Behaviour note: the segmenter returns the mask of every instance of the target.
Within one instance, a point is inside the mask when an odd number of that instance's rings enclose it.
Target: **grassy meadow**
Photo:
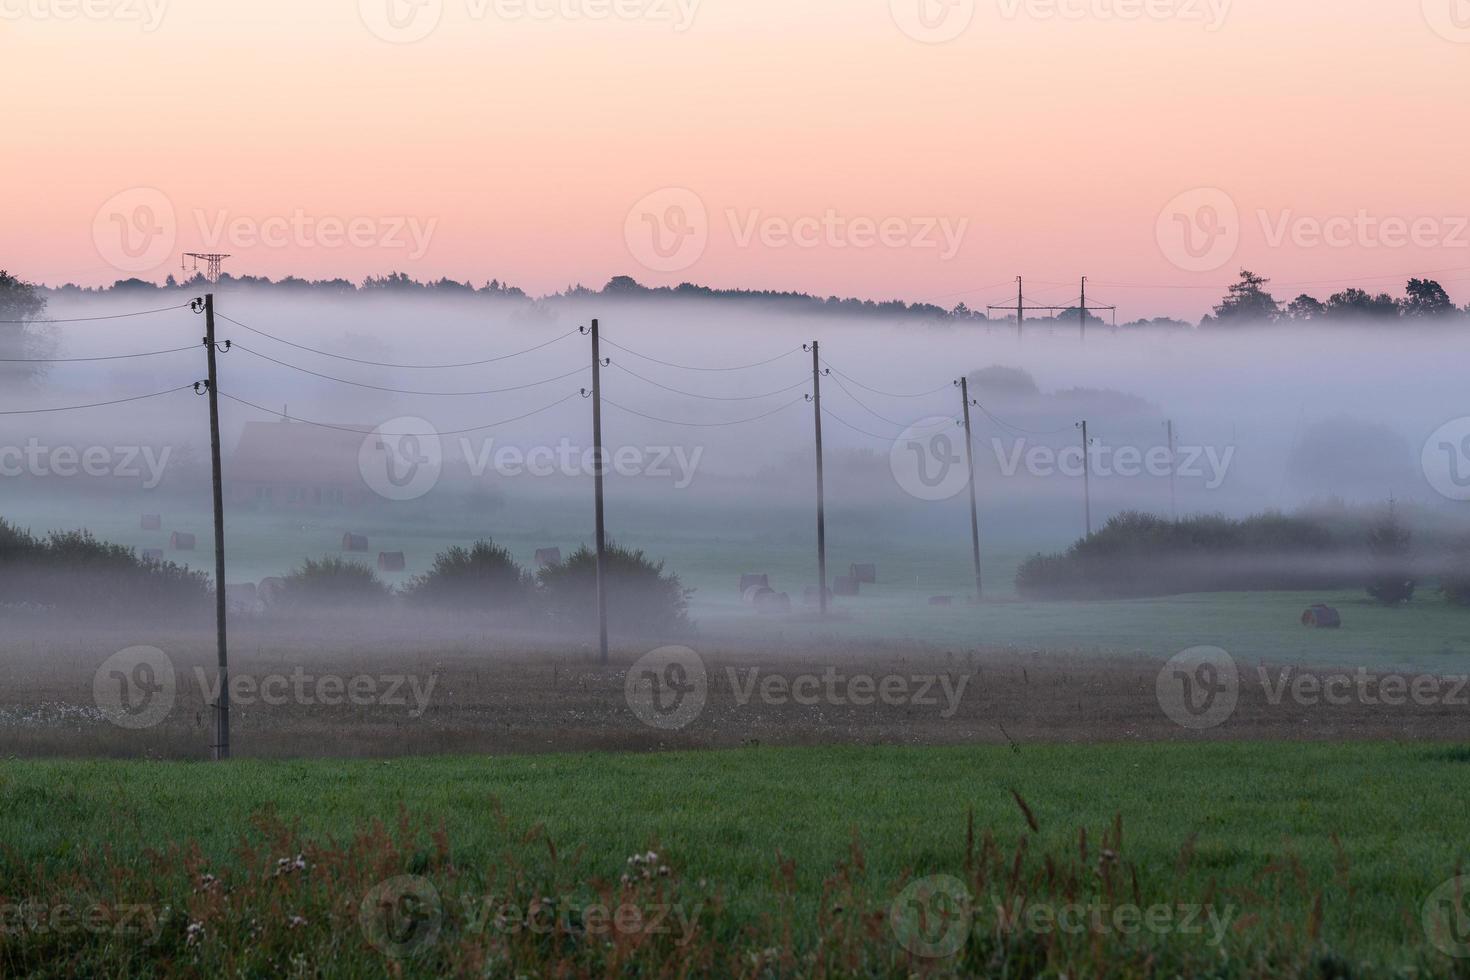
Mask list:
[[[146,935],[96,937],[9,929],[0,938],[0,971],[62,975],[90,966],[115,975],[196,975],[224,968],[243,975],[537,974],[595,975],[635,968],[649,976],[694,973],[877,975],[938,972],[1141,976],[1206,970],[1216,976],[1447,976],[1467,966],[1431,945],[1419,913],[1437,887],[1458,875],[1470,853],[1470,751],[1428,744],[1177,743],[1085,747],[752,749],[712,753],[278,762],[190,763],[7,761],[0,769],[0,895],[8,902],[146,905]],[[998,910],[1019,897],[1029,905],[1080,903],[1212,909],[1222,931],[1160,928],[1073,936],[1005,930]],[[475,914],[506,900],[520,909],[546,896],[574,906],[635,901],[676,910],[672,933],[598,942],[584,919],[536,935]],[[959,952],[921,957],[890,913],[895,899],[929,875],[954,875],[973,895],[973,926]],[[358,907],[379,881],[404,874],[428,879],[440,904],[433,941],[384,953]],[[630,857],[651,851],[659,872],[646,880]]]

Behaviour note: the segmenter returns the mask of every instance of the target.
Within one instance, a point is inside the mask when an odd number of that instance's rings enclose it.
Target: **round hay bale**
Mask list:
[[[792,605],[790,595],[786,593],[777,593],[771,590],[767,590],[758,594],[756,598],[756,606],[757,612],[763,615],[788,615],[791,611]]]
[[[745,604],[753,606],[757,606],[762,596],[769,594],[774,594],[775,591],[766,586],[754,585],[746,589],[742,595],[742,599]]]

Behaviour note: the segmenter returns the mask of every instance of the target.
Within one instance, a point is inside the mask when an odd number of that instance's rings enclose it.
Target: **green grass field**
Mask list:
[[[408,759],[393,761],[199,764],[9,761],[0,766],[0,894],[14,902],[40,882],[91,881],[89,896],[110,888],[87,856],[110,849],[114,863],[132,865],[172,842],[198,841],[199,867],[220,874],[242,863],[236,849],[250,833],[250,816],[267,809],[300,826],[302,841],[345,840],[372,818],[392,822],[401,808],[444,825],[451,873],[416,867],[445,891],[492,890],[509,861],[529,879],[593,894],[598,881],[617,881],[630,855],[654,848],[674,870],[686,901],[724,900],[706,926],[723,946],[772,941],[773,921],[790,920],[799,946],[822,933],[824,881],[850,854],[853,833],[862,843],[861,892],[881,914],[911,876],[966,875],[967,817],[973,811],[977,834],[991,829],[1004,856],[1029,837],[1028,866],[1077,854],[1079,829],[1085,829],[1095,854],[1116,814],[1125,830],[1117,854],[1136,877],[1141,904],[1212,901],[1233,916],[1221,960],[1223,976],[1249,962],[1250,952],[1289,934],[1315,953],[1331,951],[1373,975],[1415,963],[1446,976],[1459,963],[1427,946],[1420,911],[1435,888],[1456,875],[1470,854],[1470,749],[1434,745],[1154,744],[1128,746],[922,749],[907,748],[750,750],[695,754]],[[159,886],[182,907],[189,899],[190,874],[172,862],[174,880]],[[793,861],[794,903],[783,906],[777,872],[782,859]],[[1320,938],[1308,941],[1313,904],[1321,892]],[[522,836],[539,823],[555,846],[556,861],[545,841]],[[1012,791],[1026,800],[1039,829],[1032,833]],[[23,941],[4,936],[13,965]]]

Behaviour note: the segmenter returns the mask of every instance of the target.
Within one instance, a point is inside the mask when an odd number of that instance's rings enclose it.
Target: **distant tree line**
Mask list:
[[[689,283],[668,287],[648,287],[627,276],[616,276],[599,290],[571,284],[562,291],[533,299],[523,289],[492,278],[479,286],[446,278],[422,282],[402,272],[366,277],[360,284],[341,278],[310,280],[289,276],[275,281],[267,277],[222,275],[216,284],[197,274],[181,281],[170,274],[163,285],[137,278],[122,279],[106,287],[40,286],[0,273],[0,319],[38,320],[49,298],[204,290],[254,289],[326,295],[421,295],[445,297],[479,297],[522,302],[530,307],[562,300],[608,297],[662,301],[688,299],[742,305],[791,314],[828,314],[848,317],[922,321],[937,324],[1014,324],[1014,317],[995,319],[960,302],[950,309],[929,302],[879,301],[832,296],[822,297],[795,291],[721,289]],[[1463,323],[1470,318],[1470,307],[1458,308],[1440,283],[1432,279],[1409,278],[1401,298],[1352,286],[1320,299],[1305,293],[1285,303],[1268,290],[1270,279],[1249,270],[1242,270],[1239,279],[1198,326],[1204,328],[1268,325],[1381,325],[1390,322],[1421,325]],[[1076,306],[1041,317],[1038,312],[1026,318],[1029,327],[1077,328],[1083,312]],[[1125,322],[1121,330],[1192,330],[1195,325],[1173,318],[1157,317]],[[1089,309],[1085,319],[1091,330],[1110,326]]]
[[[1313,511],[1289,515],[1273,511],[1238,519],[1206,514],[1177,520],[1137,511],[1116,515],[1099,531],[1074,543],[1065,553],[1033,556],[1018,568],[1016,587],[1022,597],[1045,600],[1138,598],[1227,591],[1316,591],[1362,587],[1373,602],[1392,607],[1414,600],[1421,573],[1428,568],[1439,578],[1439,594],[1453,606],[1470,606],[1470,541],[1439,542],[1441,554],[1426,564],[1415,555],[1412,533],[1402,520],[1392,498],[1384,509],[1357,515],[1341,514],[1334,519]]]
[[[512,625],[586,631],[596,627],[597,554],[584,545],[569,556],[532,574],[516,563],[509,551],[491,540],[479,540],[470,547],[454,546],[437,556],[431,569],[394,590],[367,565],[333,556],[306,561],[284,579],[282,605],[304,611],[338,608],[375,608],[396,595],[411,607],[440,613],[487,614]],[[621,633],[657,637],[682,635],[692,629],[687,606],[691,594],[674,574],[641,552],[608,542],[606,567],[610,626]]]
[[[1201,323],[1201,328],[1271,324],[1354,325],[1381,325],[1393,322],[1409,325],[1442,325],[1464,322],[1470,315],[1470,307],[1462,309],[1455,305],[1441,284],[1431,279],[1409,278],[1402,298],[1382,292],[1372,293],[1355,286],[1331,294],[1325,301],[1304,293],[1284,304],[1267,290],[1270,280],[1249,270],[1242,270],[1238,281],[1230,286],[1226,296]]]

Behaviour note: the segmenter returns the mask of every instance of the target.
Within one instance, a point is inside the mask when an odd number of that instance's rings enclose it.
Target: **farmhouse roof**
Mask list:
[[[255,421],[246,423],[230,462],[233,479],[252,482],[318,485],[360,485],[359,455],[364,439],[373,429],[369,426],[346,425],[330,429],[315,425],[277,421]]]

